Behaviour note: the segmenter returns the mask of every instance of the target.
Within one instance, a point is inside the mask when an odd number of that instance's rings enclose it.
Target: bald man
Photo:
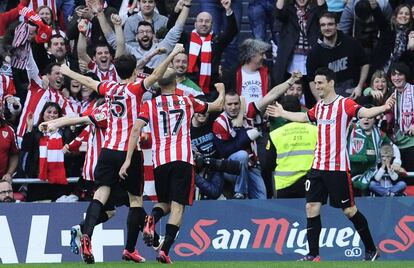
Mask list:
[[[187,47],[189,52],[188,69],[188,74],[191,80],[197,83],[205,94],[217,95],[217,92],[213,86],[219,79],[218,72],[222,54],[224,50],[230,43],[239,31],[233,10],[231,8],[231,0],[221,0],[221,4],[226,11],[227,27],[223,33],[212,33],[213,20],[211,14],[204,12],[199,13],[196,18],[195,25],[195,29],[191,32],[190,41]]]

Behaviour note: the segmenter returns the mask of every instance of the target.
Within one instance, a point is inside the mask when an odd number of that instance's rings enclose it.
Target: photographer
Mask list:
[[[211,166],[210,159],[215,159],[216,155],[216,151],[213,142],[212,122],[209,121],[209,113],[204,114],[195,113],[192,119],[191,130],[191,135],[192,149],[195,157],[196,167],[196,177],[195,175],[196,186],[200,189],[201,195],[207,199],[216,199],[220,197],[223,192],[224,178],[223,173],[215,170]],[[196,98],[205,101],[207,99],[203,96],[199,96]]]

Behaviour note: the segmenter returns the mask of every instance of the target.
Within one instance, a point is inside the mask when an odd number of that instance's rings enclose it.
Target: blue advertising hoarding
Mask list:
[[[199,201],[185,211],[185,217],[176,242],[170,253],[173,260],[190,261],[296,260],[307,253],[305,202],[302,198],[290,200],[245,200]],[[71,253],[69,247],[70,227],[78,223],[83,217],[88,203],[22,203],[20,204],[0,204],[0,263],[32,263],[80,261],[80,257]],[[414,198],[402,197],[400,198],[357,198],[357,206],[368,219],[374,239],[382,251],[381,260],[414,260]],[[322,229],[320,243],[322,260],[357,260],[363,257],[364,249],[361,241],[352,224],[339,210],[324,206],[322,210]],[[96,261],[120,261],[126,238],[126,224],[127,208],[118,208],[116,216],[107,222],[96,227],[92,239],[93,250]],[[149,260],[155,260],[155,251],[142,244],[141,235],[136,248]],[[164,232],[165,219],[156,226],[160,234]],[[145,209],[150,212],[152,203],[145,203]]]

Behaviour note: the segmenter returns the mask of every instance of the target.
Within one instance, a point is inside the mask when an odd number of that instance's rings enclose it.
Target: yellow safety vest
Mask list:
[[[311,168],[314,157],[314,152],[317,140],[317,127],[312,124],[292,122],[273,130],[270,134],[270,138],[275,147],[277,152],[276,167],[274,174],[275,190],[280,190],[290,186],[307,173]]]

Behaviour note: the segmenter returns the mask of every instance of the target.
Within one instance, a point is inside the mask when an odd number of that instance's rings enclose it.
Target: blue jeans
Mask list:
[[[264,41],[267,41],[266,35],[267,29],[268,24],[271,32],[271,39],[277,46],[279,42],[279,37],[278,32],[276,28],[275,21],[275,14],[276,6],[274,0],[255,0],[249,4],[248,9],[248,14],[250,25],[254,38]]]
[[[234,183],[235,183],[234,190],[237,193],[241,193],[247,195],[251,199],[266,199],[266,188],[263,179],[261,175],[261,169],[254,167],[248,167],[249,160],[249,156],[247,152],[243,150],[241,150],[229,156],[227,159],[236,161],[241,163],[241,171],[240,175],[235,175],[224,173],[224,178]]]
[[[211,14],[213,19],[213,32],[217,34],[225,30],[226,24],[226,16],[224,8],[221,5],[219,0],[200,0],[200,12],[207,12]],[[233,68],[238,65],[238,55],[239,37],[239,33],[224,51],[224,62],[222,62],[222,66],[224,70],[229,70]],[[236,18],[237,24],[240,32],[242,16],[242,0],[232,0],[231,6]]]
[[[369,190],[373,192],[375,195],[380,196],[386,196],[390,194],[388,193],[392,193],[394,195],[401,195],[406,188],[407,186],[405,182],[401,181],[399,181],[392,186],[393,187],[386,188],[382,186],[381,186],[380,182],[376,181],[371,181],[369,186]]]

